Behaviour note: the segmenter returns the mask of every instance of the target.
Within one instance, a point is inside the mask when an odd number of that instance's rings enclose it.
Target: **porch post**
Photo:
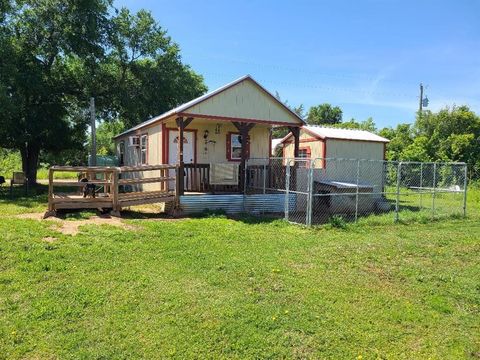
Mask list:
[[[289,130],[292,134],[294,138],[294,158],[298,158],[299,154],[299,148],[300,132],[300,128],[298,127],[289,127]]]
[[[241,191],[245,191],[245,182],[246,176],[245,178],[246,161],[248,158],[248,134],[250,130],[254,127],[255,123],[233,122],[233,124],[239,131],[241,136],[242,142],[241,153],[240,174],[240,182],[239,186]]]
[[[292,134],[294,138],[294,158],[297,159],[299,156],[299,150],[300,132],[300,128],[298,127],[289,127],[289,130]],[[290,183],[293,190],[296,191],[297,189],[297,184],[296,179],[297,175],[298,163],[296,160],[293,162],[293,167],[291,167],[292,175],[291,173]]]
[[[177,166],[176,187],[176,191],[177,197],[184,194],[184,159],[183,155],[184,135],[184,129],[190,124],[193,119],[189,118],[184,121],[182,117],[176,118],[176,122],[178,129],[178,139]]]

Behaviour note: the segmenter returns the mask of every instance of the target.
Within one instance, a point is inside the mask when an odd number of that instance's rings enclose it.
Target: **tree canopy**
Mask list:
[[[332,104],[324,103],[319,105],[310,107],[307,116],[307,123],[311,125],[334,124],[338,124],[342,122],[343,113],[340,107],[336,106],[332,106]]]
[[[85,147],[88,118],[85,113],[90,96],[95,97],[99,118],[107,121],[118,119],[129,127],[204,93],[206,89],[202,78],[181,62],[179,47],[155,21],[149,12],[142,10],[135,14],[125,9],[115,10],[110,0],[87,0],[79,2],[74,0],[22,0],[12,1],[0,0],[0,121],[0,147],[19,150],[22,157],[22,166],[32,184],[36,181],[36,170],[41,152],[54,153]]]
[[[466,106],[455,106],[444,108],[437,112],[426,111],[417,115],[414,125],[401,124],[395,128],[385,128],[380,131],[380,135],[390,139],[387,149],[387,160],[425,161],[466,162],[471,170],[477,173],[480,169],[480,117]]]

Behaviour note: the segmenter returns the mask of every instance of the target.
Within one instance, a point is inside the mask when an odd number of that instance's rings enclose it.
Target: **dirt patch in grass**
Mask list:
[[[28,214],[22,214],[17,216],[18,218],[27,219],[32,219],[34,220],[51,222],[54,227],[55,225],[57,231],[67,235],[74,235],[78,234],[80,226],[89,225],[109,225],[118,227],[122,228],[126,230],[138,230],[138,227],[127,224],[122,221],[122,219],[116,217],[112,217],[108,215],[96,216],[98,215],[90,216],[89,218],[80,220],[66,220],[61,218],[55,217],[50,217],[46,219],[43,219],[43,213],[32,213]],[[53,242],[55,238],[51,238],[49,242]]]
[[[48,236],[46,237],[45,237],[42,239],[43,241],[48,243],[52,243],[58,240],[57,238],[49,236]]]

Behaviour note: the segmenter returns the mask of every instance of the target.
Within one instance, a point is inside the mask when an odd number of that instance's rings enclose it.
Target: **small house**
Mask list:
[[[251,77],[247,75],[215,90],[150,119],[114,137],[116,143],[120,165],[127,166],[166,164],[173,164],[177,166],[176,177],[176,192],[181,197],[185,192],[214,193],[233,193],[242,191],[246,161],[251,158],[258,158],[268,161],[271,155],[271,128],[280,126],[287,127],[294,137],[298,138],[300,126],[304,125],[303,120]],[[158,184],[144,184],[143,188],[153,192]]]

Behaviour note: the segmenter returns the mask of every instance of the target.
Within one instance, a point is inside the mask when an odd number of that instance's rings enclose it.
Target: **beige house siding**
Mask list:
[[[196,163],[221,163],[228,162],[227,155],[227,135],[230,133],[238,133],[238,131],[232,123],[223,121],[219,122],[214,120],[194,119],[187,128],[187,130],[196,130]],[[262,124],[257,124],[249,131],[250,139],[250,158],[265,157],[269,157],[270,141],[270,127]],[[173,120],[166,122],[166,128],[176,130],[175,122]],[[208,138],[204,139],[205,130],[208,130]],[[168,146],[168,136],[165,137]],[[216,129],[220,132],[216,135]]]
[[[337,158],[358,159],[380,160],[384,160],[384,143],[375,142],[359,141],[351,141],[345,140],[329,139],[327,142],[327,157]]]
[[[306,132],[301,130],[300,133],[300,140],[299,149],[310,149],[310,158],[324,158],[324,141],[315,138],[310,134]],[[294,158],[294,146],[293,137],[291,137],[282,145],[284,145],[283,158]],[[322,166],[321,162],[320,162],[314,166],[316,167],[320,167]]]
[[[247,79],[185,110],[186,113],[202,115],[206,116],[248,119],[286,123],[301,124],[300,120],[288,111],[271,96],[263,90],[251,80]]]
[[[238,133],[238,131],[232,123],[223,121],[218,122],[214,120],[204,119],[195,119],[188,125],[187,130],[194,130],[196,163],[206,164],[215,163],[226,163],[230,161],[227,158],[227,135],[230,133]],[[168,132],[171,130],[176,130],[176,124],[174,119],[164,122],[164,127],[159,123],[135,133],[135,135],[148,134],[148,164],[152,165],[161,164],[165,161],[168,164],[168,150],[163,157],[163,150],[168,148]],[[250,158],[268,158],[270,149],[270,125],[257,124],[249,131],[250,139]],[[125,141],[125,165],[140,165],[140,149],[135,147],[128,147],[128,137],[134,134],[132,134],[116,139],[117,149],[120,141]],[[143,190],[153,191],[160,190],[159,184],[144,184]],[[149,172],[145,172],[143,176],[154,177],[159,176],[159,171],[153,171]],[[208,130],[208,136],[206,140],[204,138],[205,130]],[[165,128],[165,134],[161,133]],[[219,133],[215,134],[218,128]],[[163,141],[166,142],[164,147]]]

